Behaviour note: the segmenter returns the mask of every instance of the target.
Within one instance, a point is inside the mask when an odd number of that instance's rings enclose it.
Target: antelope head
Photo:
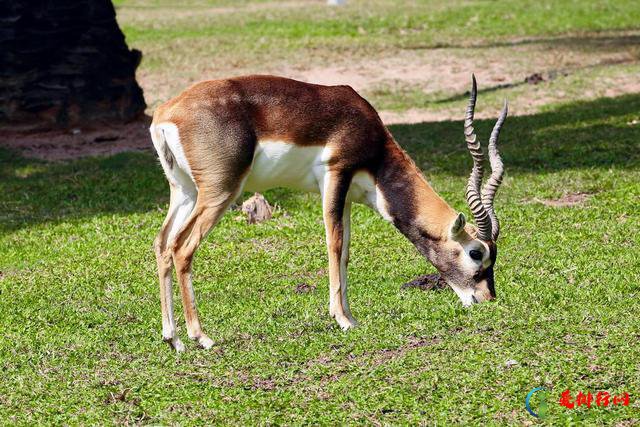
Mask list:
[[[507,115],[508,108],[506,101],[489,139],[488,150],[491,172],[490,176],[481,190],[481,186],[484,173],[484,154],[473,127],[473,122],[477,91],[475,76],[473,76],[472,90],[464,121],[464,133],[468,149],[473,159],[473,168],[466,187],[466,199],[475,220],[476,226],[467,223],[461,212],[450,226],[448,238],[443,242],[444,248],[440,247],[440,254],[434,254],[434,263],[440,271],[442,277],[454,290],[465,306],[494,299],[496,295],[494,283],[494,265],[496,261],[497,249],[496,243],[500,232],[500,225],[494,209],[494,198],[502,180],[504,168],[497,146],[500,130]]]

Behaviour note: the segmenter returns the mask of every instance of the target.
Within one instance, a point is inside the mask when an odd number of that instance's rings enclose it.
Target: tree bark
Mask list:
[[[141,52],[129,49],[115,18],[115,10],[110,0],[0,0],[0,126],[22,129],[45,129],[129,121],[141,115],[146,107],[141,89],[135,79],[135,71],[141,60]]]

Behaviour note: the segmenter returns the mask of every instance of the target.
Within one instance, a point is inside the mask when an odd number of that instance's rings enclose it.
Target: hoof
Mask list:
[[[338,324],[343,331],[347,331],[347,330],[355,328],[357,326],[357,322],[355,319],[342,315],[338,316],[335,316],[335,319]]]
[[[214,343],[212,339],[205,335],[201,335],[198,339],[198,343],[200,347],[207,350],[213,347]]]
[[[165,342],[166,342],[178,353],[184,352],[185,351],[185,347],[181,340],[177,337],[172,337],[174,338],[163,338]]]

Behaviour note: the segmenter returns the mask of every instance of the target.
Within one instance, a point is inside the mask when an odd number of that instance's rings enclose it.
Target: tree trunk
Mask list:
[[[135,79],[135,71],[141,59],[141,52],[129,49],[116,21],[114,8],[110,0],[0,0],[0,126],[20,129],[46,129],[129,121],[141,115],[146,107],[141,89]]]

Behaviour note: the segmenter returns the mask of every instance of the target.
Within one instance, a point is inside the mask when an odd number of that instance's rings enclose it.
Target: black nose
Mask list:
[[[474,296],[476,295],[472,295],[472,302],[476,304],[478,303],[478,301],[476,297]]]

